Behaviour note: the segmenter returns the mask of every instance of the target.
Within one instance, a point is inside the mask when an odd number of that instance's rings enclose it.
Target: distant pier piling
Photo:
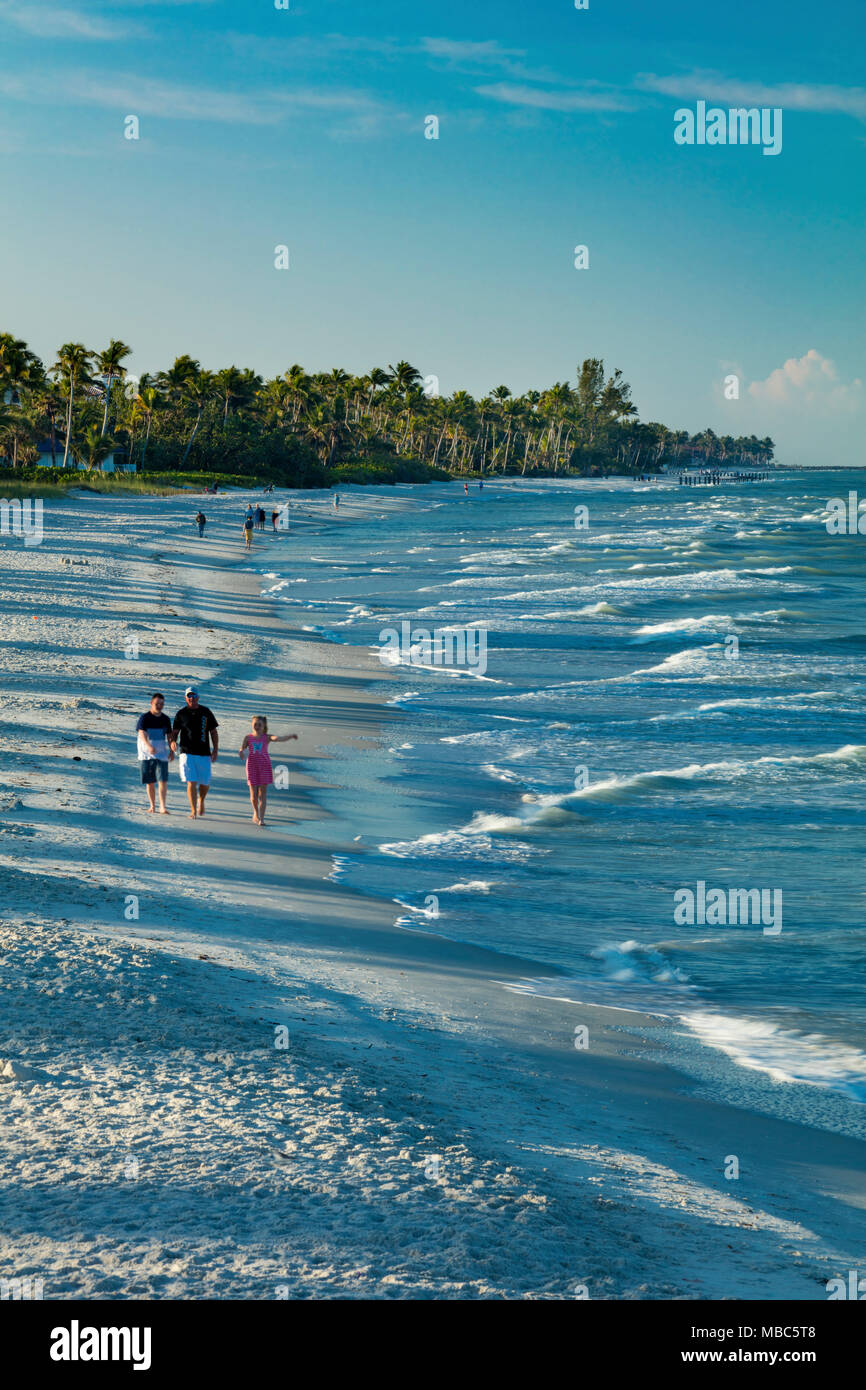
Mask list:
[[[750,470],[727,470],[718,470],[683,471],[679,474],[678,481],[681,486],[711,486],[729,482],[756,482],[768,480],[772,476],[768,471]]]

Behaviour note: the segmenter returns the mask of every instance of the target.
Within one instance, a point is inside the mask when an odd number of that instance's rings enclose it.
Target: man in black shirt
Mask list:
[[[192,818],[205,816],[204,805],[211,778],[212,764],[218,758],[218,724],[211,710],[199,703],[198,692],[191,686],[185,692],[186,704],[175,716],[173,723],[172,752],[180,750],[180,776],[186,783]]]

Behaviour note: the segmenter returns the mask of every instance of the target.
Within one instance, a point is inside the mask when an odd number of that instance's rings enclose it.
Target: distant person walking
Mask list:
[[[149,711],[141,715],[136,725],[137,735],[138,759],[141,766],[141,779],[147,793],[149,814],[155,812],[155,791],[158,784],[160,810],[161,814],[168,814],[166,803],[168,775],[168,765],[174,755],[169,745],[172,731],[171,721],[164,713],[164,696],[159,692],[151,696]]]
[[[335,493],[333,497],[333,506],[336,511],[339,507],[340,501],[339,495]]]
[[[256,522],[258,529],[263,530],[265,529],[266,515],[265,511],[260,505],[256,510]]]
[[[270,735],[267,730],[267,719],[263,716],[255,716],[252,720],[252,731],[245,736],[239,752],[241,759],[246,755],[247,765],[246,769],[252,807],[252,819],[255,824],[264,826],[268,786],[273,783],[273,770],[268,750],[270,744],[275,742],[296,740],[299,735],[293,734],[282,736]]]
[[[274,510],[271,514],[272,526],[273,532],[276,533],[277,531],[277,524],[280,514],[278,510]]]
[[[203,537],[207,519],[203,512],[199,511],[196,516],[195,520],[198,526],[199,536]]]
[[[247,516],[244,520],[242,530],[245,543],[245,547],[247,551],[251,550],[252,537],[253,531],[253,521],[251,516]]]
[[[203,817],[205,800],[210,784],[213,764],[218,758],[218,723],[211,710],[200,703],[197,689],[189,686],[185,693],[186,705],[175,714],[172,729],[172,752],[179,751],[181,779],[186,783],[190,810],[190,818]]]

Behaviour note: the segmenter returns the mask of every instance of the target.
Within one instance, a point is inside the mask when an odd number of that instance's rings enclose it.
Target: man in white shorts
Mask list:
[[[172,752],[179,752],[180,774],[187,787],[191,819],[204,816],[204,804],[211,780],[212,764],[218,758],[218,723],[210,709],[200,704],[197,690],[189,686],[185,692],[186,705],[175,716],[172,728]]]

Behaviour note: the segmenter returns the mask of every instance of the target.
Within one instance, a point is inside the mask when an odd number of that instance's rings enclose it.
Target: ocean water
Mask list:
[[[269,551],[264,588],[278,593],[290,616],[326,640],[383,648],[385,628],[475,627],[486,630],[486,669],[394,665],[380,691],[399,717],[358,756],[327,764],[323,799],[335,818],[310,832],[345,840],[363,831],[364,855],[335,855],[335,875],[359,891],[392,898],[401,924],[518,955],[538,964],[525,989],[664,1014],[742,1066],[833,1090],[856,1104],[866,1101],[866,926],[866,536],[829,536],[824,521],[827,500],[866,486],[866,473],[781,473],[767,482],[694,488],[626,481],[501,481],[469,486],[350,490],[365,501],[366,516],[301,533]],[[763,919],[677,921],[676,907],[705,890],[765,890]],[[575,507],[588,508],[588,526],[576,528]]]

